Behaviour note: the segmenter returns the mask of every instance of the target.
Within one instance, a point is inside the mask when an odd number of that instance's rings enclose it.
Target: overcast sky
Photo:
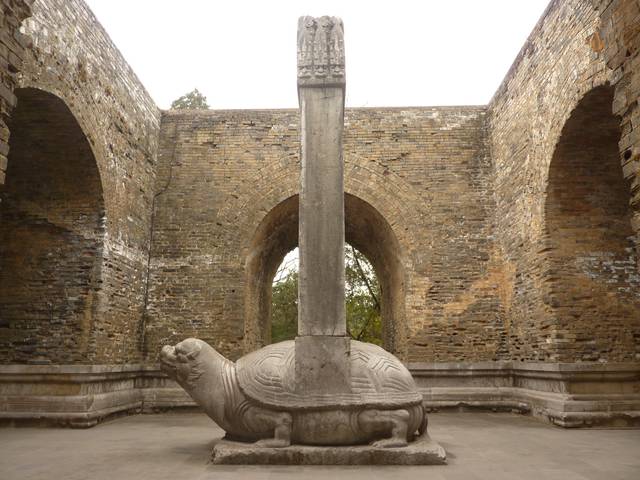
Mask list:
[[[486,104],[496,90],[532,29],[550,0],[395,0],[391,1],[317,0],[250,1],[246,0],[86,0],[98,18],[159,106],[167,109],[173,100],[196,87],[206,95],[211,108],[296,108],[296,40],[297,18],[302,15],[335,15],[344,19],[348,106],[409,106]]]

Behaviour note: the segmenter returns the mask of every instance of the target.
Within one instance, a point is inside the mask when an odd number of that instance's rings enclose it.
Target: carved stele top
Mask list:
[[[341,18],[325,16],[318,18],[304,16],[299,18],[298,25],[298,48],[297,53],[298,75],[298,86],[345,86],[345,78],[344,29]]]

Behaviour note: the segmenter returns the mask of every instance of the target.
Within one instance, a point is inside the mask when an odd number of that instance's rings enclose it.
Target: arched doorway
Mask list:
[[[383,344],[386,349],[398,354],[402,353],[406,339],[405,310],[404,304],[405,276],[399,244],[389,224],[372,205],[353,195],[345,194],[345,240],[368,259],[374,269],[380,283],[383,335]],[[298,196],[294,195],[273,208],[265,217],[257,229],[250,247],[246,262],[245,319],[245,349],[252,350],[270,342],[271,328],[271,306],[272,282],[277,269],[287,253],[298,245]]]
[[[608,86],[594,88],[579,103],[564,126],[550,165],[545,215],[546,221],[549,265],[547,278],[550,292],[550,304],[559,361],[602,361],[633,360],[640,338],[640,286],[631,220],[629,184],[623,178],[618,147],[621,133],[618,118],[612,114],[613,88]]]
[[[346,321],[347,333],[352,339],[379,345],[383,344],[381,313],[381,298],[379,281],[373,267],[365,256],[354,247],[347,243],[344,250],[345,264],[345,293]],[[271,327],[271,343],[286,340],[292,340],[297,336],[298,318],[298,305],[299,249],[296,248],[287,254],[278,268],[272,284]]]
[[[38,89],[16,89],[18,102],[9,123],[11,133],[6,182],[2,192],[0,208],[0,320],[2,361],[12,363],[68,363],[85,361],[95,306],[93,301],[95,293],[99,288],[105,216],[101,180],[90,144],[72,113],[60,98]]]

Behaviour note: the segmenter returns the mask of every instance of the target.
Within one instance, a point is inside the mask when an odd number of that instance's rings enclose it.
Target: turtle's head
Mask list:
[[[195,383],[202,374],[204,370],[202,365],[201,352],[208,345],[201,340],[193,338],[189,338],[173,346],[167,345],[162,348],[160,356],[161,366],[161,370],[185,388],[189,387],[193,388]]]

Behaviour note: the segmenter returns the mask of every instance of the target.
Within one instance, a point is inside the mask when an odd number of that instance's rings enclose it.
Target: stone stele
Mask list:
[[[302,162],[300,209],[300,277],[298,335],[297,339],[267,346],[234,362],[229,361],[200,339],[187,339],[173,347],[165,346],[161,352],[161,364],[164,371],[181,385],[215,422],[226,431],[226,438],[214,447],[213,463],[311,464],[437,464],[445,462],[445,450],[427,437],[427,419],[420,394],[409,371],[394,355],[375,345],[351,340],[347,337],[344,303],[344,205],[342,143],[345,85],[343,27],[341,19],[333,17],[301,17],[298,28],[298,89],[301,108],[301,150]]]

